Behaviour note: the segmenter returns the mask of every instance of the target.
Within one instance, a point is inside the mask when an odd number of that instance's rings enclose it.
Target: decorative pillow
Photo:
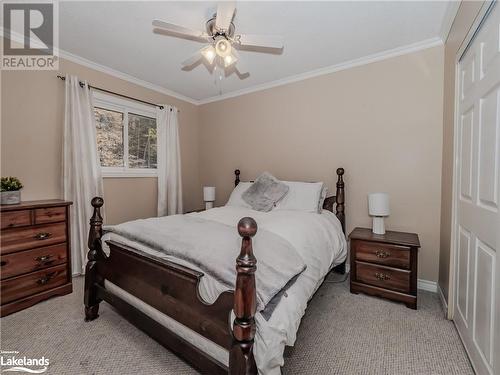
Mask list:
[[[234,189],[231,194],[227,203],[226,202],[226,206],[235,206],[247,208],[251,209],[251,206],[242,199],[242,194],[254,183],[250,182],[239,182],[239,183]]]
[[[313,183],[284,181],[282,182],[289,186],[289,192],[276,206],[275,210],[298,210],[306,212],[311,212],[318,213],[318,209],[323,183],[321,182]]]
[[[328,193],[328,188],[323,184],[321,192],[320,197],[318,204],[318,213],[321,213],[323,209],[323,205]]]
[[[285,184],[277,179],[268,172],[264,172],[254,182],[242,195],[243,200],[251,206],[253,210],[268,212],[287,194],[289,187]]]

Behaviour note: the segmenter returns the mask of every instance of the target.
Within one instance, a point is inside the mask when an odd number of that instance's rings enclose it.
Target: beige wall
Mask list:
[[[357,226],[371,226],[367,212],[367,192],[388,191],[391,197],[391,216],[386,220],[389,229],[419,232],[422,244],[419,277],[428,280],[438,280],[441,177],[443,78],[443,47],[436,47],[425,50],[263,91],[197,107],[193,105],[68,61],[61,61],[60,72],[75,74],[101,87],[145,100],[176,105],[180,110],[180,130],[185,210],[201,207],[201,185],[208,184],[217,186],[217,204],[224,204],[231,190],[235,168],[242,169],[242,178],[253,178],[265,169],[281,178],[303,180],[324,180],[333,191],[335,184],[335,169],[340,166],[346,168],[348,231]],[[55,72],[4,72],[2,76],[2,175],[18,175],[25,184],[23,199],[61,198],[61,186],[61,163],[64,84],[55,77]],[[154,216],[156,209],[156,180],[152,178],[128,178],[124,179],[105,179],[105,193],[107,222],[114,223],[140,217]]]
[[[473,2],[462,2],[451,29],[447,40],[445,44],[444,79],[443,120],[442,180],[441,221],[440,251],[439,270],[439,284],[446,299],[448,299],[448,291],[450,259],[451,226],[452,196],[453,152],[455,97],[455,72],[456,54],[473,23],[477,15],[483,4],[482,0]]]
[[[2,127],[1,174],[19,176],[25,186],[22,193],[24,200],[55,198],[62,198],[61,172],[64,93],[64,83],[56,77],[57,73],[53,71],[3,71],[1,80],[2,98]],[[100,87],[144,100],[174,105],[180,109],[179,120],[181,149],[184,208],[188,210],[202,206],[201,187],[199,180],[198,129],[198,108],[194,105],[68,61],[61,60],[59,72],[74,74]],[[115,223],[136,218],[156,215],[157,191],[156,178],[138,178],[112,179],[104,178],[106,218],[109,223]]]
[[[367,193],[378,191],[388,191],[391,199],[391,215],[386,222],[389,229],[417,232],[420,236],[422,247],[419,258],[419,278],[436,281],[438,277],[441,177],[443,66],[443,47],[436,47],[425,50],[263,91],[201,106],[200,119],[200,175],[202,184],[214,184],[217,188],[217,204],[224,204],[231,190],[234,168],[241,168],[243,179],[252,179],[265,169],[282,179],[311,180],[324,180],[334,190],[336,167],[343,166],[346,171],[346,207],[348,231],[357,226],[370,226],[371,222],[367,212]]]

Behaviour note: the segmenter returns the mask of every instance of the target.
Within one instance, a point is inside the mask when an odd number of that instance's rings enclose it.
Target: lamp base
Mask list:
[[[384,217],[379,216],[375,216],[373,217],[372,232],[375,234],[380,234],[382,235],[386,233],[385,231],[384,218]]]
[[[205,204],[205,209],[208,210],[212,208],[213,208],[214,202],[212,201],[206,201]]]

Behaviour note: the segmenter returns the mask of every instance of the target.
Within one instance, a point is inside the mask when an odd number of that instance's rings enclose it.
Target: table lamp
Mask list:
[[[369,193],[368,197],[369,215],[373,217],[372,232],[376,234],[385,234],[384,217],[389,216],[390,212],[389,207],[389,197],[388,193]]]
[[[206,211],[207,210],[213,208],[213,206],[215,199],[215,187],[211,186],[206,186],[204,187],[203,188],[203,193],[205,204]]]

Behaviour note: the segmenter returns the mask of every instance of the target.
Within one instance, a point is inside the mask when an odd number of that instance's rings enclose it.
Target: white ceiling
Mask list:
[[[202,64],[190,71],[183,71],[180,63],[203,45],[197,42],[152,33],[151,21],[156,18],[204,31],[205,21],[216,11],[217,2],[164,2],[70,1],[60,3],[60,48],[70,53],[191,98],[198,101],[253,87],[289,77],[420,42],[438,40],[449,4],[443,1],[387,2],[383,1],[359,2],[237,2],[237,10],[234,20],[237,33],[282,35],[286,44],[282,55],[276,55],[244,51],[239,52],[250,73],[249,78],[241,79],[234,73],[222,80],[220,87],[215,85],[215,79]]]

